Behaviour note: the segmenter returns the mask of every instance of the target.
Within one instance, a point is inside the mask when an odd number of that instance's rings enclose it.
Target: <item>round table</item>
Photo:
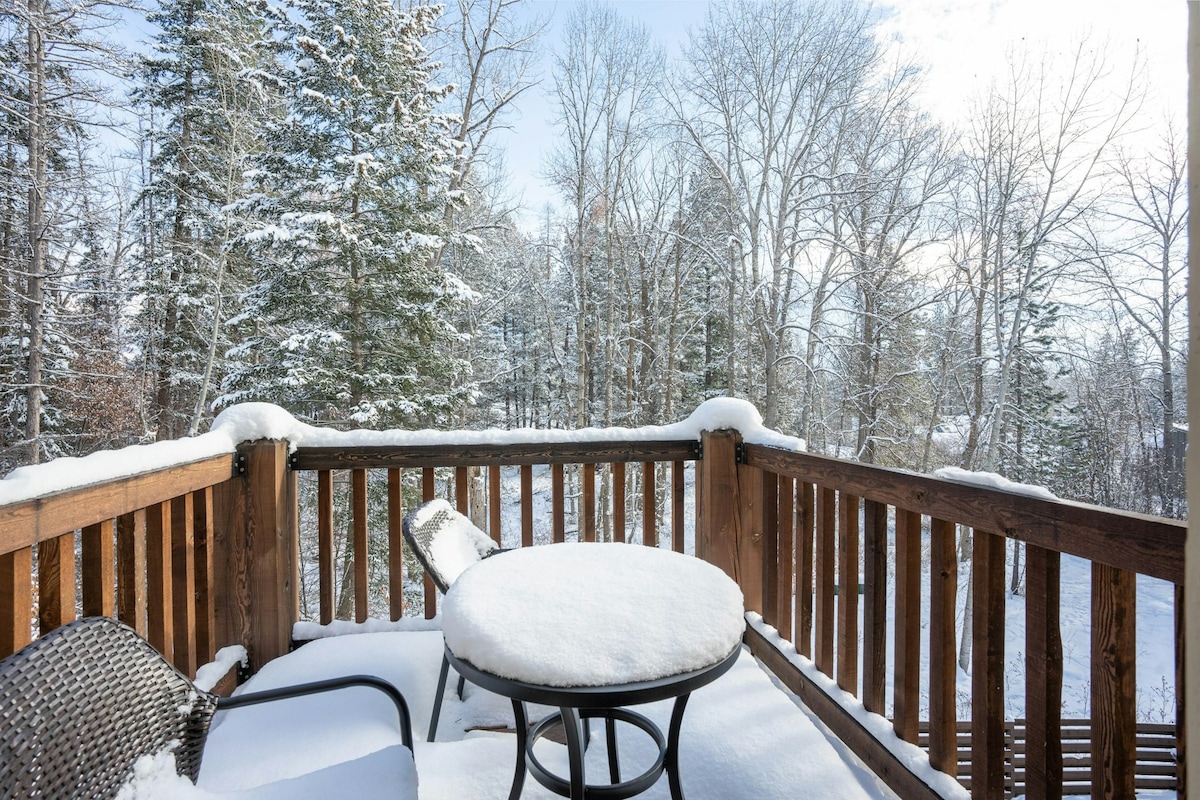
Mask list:
[[[673,800],[682,800],[678,748],[683,716],[691,692],[723,675],[737,659],[745,626],[742,595],[736,584],[719,569],[699,559],[655,548],[626,544],[566,543],[509,551],[484,560],[466,570],[448,591],[442,613],[447,659],[470,682],[512,699],[518,748],[510,800],[519,798],[527,772],[552,791],[575,800],[622,800],[649,789],[666,771]],[[659,747],[653,763],[643,774],[622,781],[617,756],[615,722],[627,723],[647,734]],[[588,784],[583,759],[590,736],[587,720],[605,719],[609,754],[609,784]],[[534,756],[534,743],[558,725],[564,728],[570,772],[569,779],[551,773]],[[644,715],[625,707],[675,698],[667,736]],[[524,705],[526,701],[560,708],[529,730]]]

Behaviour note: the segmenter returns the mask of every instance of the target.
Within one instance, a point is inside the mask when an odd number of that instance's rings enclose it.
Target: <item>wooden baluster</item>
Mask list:
[[[582,466],[581,489],[582,501],[578,528],[580,532],[582,542],[596,542],[596,506],[595,483],[595,463],[586,463]]]
[[[856,696],[858,692],[858,645],[859,639],[858,620],[859,558],[860,529],[859,524],[859,497],[842,492],[839,499],[838,518],[838,578],[840,587],[837,606],[837,629],[838,633],[837,664],[837,680],[840,687]]]
[[[940,519],[931,519],[930,528],[931,568],[930,591],[930,765],[950,775],[957,775],[956,646],[955,629],[955,617],[957,586],[957,560],[954,524]]]
[[[428,573],[425,573],[423,582],[424,598],[424,614],[426,619],[433,619],[437,613],[437,589]],[[436,494],[436,474],[434,468],[426,467],[422,469],[422,493],[423,503],[434,499]]]
[[[456,510],[465,516],[469,516],[469,485],[468,468],[465,466],[459,466],[455,468],[455,488]]]
[[[684,499],[685,475],[684,471],[685,465],[683,461],[672,461],[672,548],[674,552],[684,553],[685,538]]]
[[[832,677],[834,671],[836,552],[836,492],[833,488],[819,487],[816,494],[816,540],[814,556],[816,578],[815,607],[815,664],[820,671]]]
[[[403,521],[404,514],[402,485],[402,471],[398,468],[388,468],[387,473],[388,513],[388,541],[389,545],[388,570],[389,615],[392,620],[398,620],[404,616],[404,554]]]
[[[1136,573],[1092,562],[1091,706],[1092,712],[1092,797],[1098,800],[1133,797],[1135,789],[1136,747],[1135,617],[1136,605]]]
[[[214,560],[215,556],[214,535],[214,493],[211,486],[193,492],[193,531],[194,539],[196,642],[198,662],[205,663],[212,661],[218,648],[216,633],[214,583]]]
[[[1060,625],[1061,557],[1059,553],[1030,544],[1026,549],[1026,695],[1025,712],[1027,720],[1025,796],[1030,800],[1063,800],[1063,764],[1061,724],[1063,657]]]
[[[793,640],[792,614],[794,583],[794,563],[795,491],[794,482],[791,478],[781,475],[777,479],[778,512],[777,517],[779,535],[778,542],[778,621],[776,626],[783,637],[789,641]]]
[[[523,547],[533,546],[533,502],[532,479],[532,465],[525,464],[520,466],[521,508],[521,543]]]
[[[975,530],[973,539],[972,592],[972,735],[971,791],[973,800],[999,800],[1005,796],[1005,718],[1004,695],[1005,581],[1006,541],[1003,536]]]
[[[1183,584],[1175,584],[1175,688],[1176,710],[1175,733],[1176,741],[1177,784],[1176,789],[1178,798],[1186,798],[1189,783],[1188,758],[1188,740],[1186,728],[1187,710],[1185,703],[1186,680],[1185,641],[1186,620],[1185,615],[1185,590]]]
[[[616,462],[611,465],[613,500],[613,541],[624,543],[626,539],[626,464],[622,462]]]
[[[0,608],[4,607],[3,623],[0,627],[0,658],[10,655],[29,643],[31,639],[32,605],[32,547],[23,547],[8,553],[0,554]]]
[[[197,667],[195,599],[194,500],[189,493],[170,500],[171,530],[171,574],[173,603],[172,607],[174,640],[173,647],[175,666],[186,675],[193,676]]]
[[[795,613],[796,643],[798,652],[805,657],[812,657],[814,582],[813,574],[814,564],[814,540],[815,504],[814,485],[810,483],[800,483],[798,489],[800,500],[798,512],[798,527],[796,535],[796,609]]]
[[[863,607],[863,653],[862,700],[866,710],[881,714],[885,713],[887,609],[888,556],[887,505],[867,499],[864,503],[863,557],[864,586]]]
[[[493,540],[498,546],[502,546],[502,508],[501,485],[501,466],[492,464],[489,468],[489,496],[488,501],[490,534]]]
[[[656,492],[655,483],[656,471],[654,462],[643,462],[642,467],[643,489],[643,544],[658,547],[658,540],[656,528],[657,517],[656,512]]]
[[[144,638],[148,635],[147,604],[147,554],[146,539],[147,517],[145,509],[119,516],[116,521],[117,533],[117,600],[118,620],[133,628]]]
[[[83,528],[81,535],[81,569],[82,611],[84,616],[115,616],[115,574],[114,549],[115,527],[113,520],[106,520]]]
[[[763,547],[762,614],[764,623],[777,628],[778,620],[778,608],[780,600],[779,582],[778,499],[778,482],[775,476],[767,474],[762,481],[760,507],[763,536]]]
[[[318,475],[318,574],[319,614],[320,624],[327,625],[334,620],[336,589],[335,585],[334,542],[333,477],[331,470],[319,470]]]
[[[894,728],[900,737],[914,744],[917,740],[919,717],[919,683],[921,608],[921,515],[915,512],[896,508],[896,562],[894,698]]]
[[[76,594],[75,573],[75,538],[74,531],[39,542],[37,546],[38,557],[39,627],[41,636],[74,619]]]
[[[425,502],[435,499],[436,493],[436,473],[434,468],[426,467],[422,469],[422,501]]]
[[[171,524],[169,503],[158,503],[146,508],[147,637],[147,641],[174,664],[173,647],[174,639],[172,605]]]
[[[367,470],[354,468],[351,472],[351,512],[353,547],[352,557],[355,618],[357,622],[362,623],[368,618],[368,524],[367,501]]]
[[[552,466],[552,540],[556,543],[561,543],[565,541],[565,469],[563,464],[555,462]]]

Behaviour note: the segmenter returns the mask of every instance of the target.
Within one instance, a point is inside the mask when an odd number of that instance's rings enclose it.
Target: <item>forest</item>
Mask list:
[[[922,62],[879,35],[880,8],[856,0],[716,1],[673,56],[635,16],[636,4],[560,3],[555,37],[540,5],[523,0],[451,0],[441,7],[400,0],[163,0],[148,10],[100,0],[8,0],[0,10],[0,476],[18,465],[205,431],[215,414],[236,402],[272,401],[312,424],[351,428],[437,428],[633,426],[679,421],[707,398],[730,395],[753,401],[770,427],[804,438],[811,451],[923,471],[954,465],[1046,487],[1062,498],[1184,518],[1182,464],[1186,438],[1186,150],[1182,123],[1145,103],[1151,81],[1140,63],[1112,57],[1099,40],[1012,46],[1005,76],[976,91],[966,126],[951,126],[921,107]],[[552,106],[555,136],[543,168],[558,195],[534,210],[512,200],[505,168],[505,127],[536,92]]]

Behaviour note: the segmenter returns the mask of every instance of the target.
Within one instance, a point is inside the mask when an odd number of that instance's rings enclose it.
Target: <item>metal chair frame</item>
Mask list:
[[[485,541],[493,546],[490,551],[480,554],[480,560],[503,551],[469,520],[450,507],[445,500],[435,499],[416,507],[405,516],[402,527],[404,537],[421,565],[439,592],[445,595],[456,576],[448,576],[438,563],[433,553],[431,545],[436,535],[446,529],[447,523],[453,520],[467,525],[478,534],[475,541],[481,543]],[[435,740],[450,665],[448,659],[443,655],[435,698],[428,730],[427,741],[431,742]],[[457,689],[459,700],[463,698],[465,678],[459,674]]]

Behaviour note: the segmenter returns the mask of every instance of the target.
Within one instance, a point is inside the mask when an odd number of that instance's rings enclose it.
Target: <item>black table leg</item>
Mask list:
[[[666,770],[668,774],[671,796],[672,800],[683,800],[679,769],[679,743],[682,721],[686,705],[690,697],[690,692],[676,697],[671,717],[667,743],[666,760]]]
[[[586,794],[585,756],[586,750],[584,727],[587,723],[581,719],[578,709],[560,706],[560,712],[565,734],[569,763],[570,787],[570,800],[585,800]]]
[[[611,785],[620,783],[620,772],[617,741],[615,724],[615,720],[611,713],[606,713],[605,717],[610,781]]]
[[[436,733],[440,716],[442,701],[448,677],[449,662],[445,655],[443,655],[439,675],[438,685],[428,731],[427,740],[429,743],[435,741]]]
[[[512,785],[509,796],[509,800],[518,800],[522,792],[526,773],[526,747],[528,735],[528,723],[523,702],[513,699],[512,701],[517,742],[517,754]]]

